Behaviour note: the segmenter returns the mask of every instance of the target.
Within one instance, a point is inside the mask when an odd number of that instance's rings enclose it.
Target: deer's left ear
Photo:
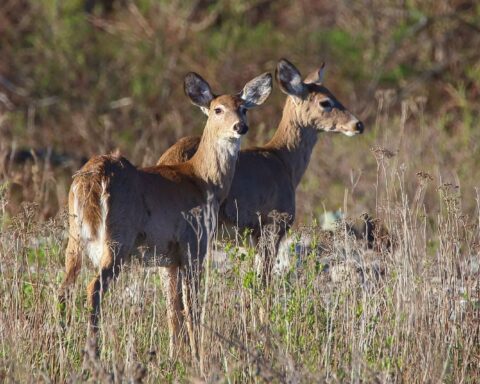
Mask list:
[[[309,84],[317,84],[319,85],[323,83],[323,81],[325,70],[325,63],[323,62],[320,67],[311,73],[305,78],[304,83]]]
[[[247,83],[240,94],[241,99],[245,101],[245,108],[252,108],[263,104],[270,94],[272,89],[272,77],[270,73],[265,73],[257,77],[256,77]]]

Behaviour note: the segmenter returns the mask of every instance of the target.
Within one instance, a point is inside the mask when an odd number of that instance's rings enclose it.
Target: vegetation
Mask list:
[[[0,265],[0,381],[98,381],[317,382],[478,382],[480,378],[480,271],[479,267],[480,183],[479,116],[480,104],[480,6],[469,1],[386,1],[334,2],[269,0],[113,1],[112,11],[102,5],[109,1],[5,0],[0,7]],[[206,375],[202,376],[185,351],[169,360],[165,304],[159,274],[138,264],[128,267],[104,301],[101,356],[98,360],[86,346],[85,288],[92,271],[85,267],[64,318],[55,296],[63,275],[66,223],[65,203],[72,173],[91,155],[119,149],[138,165],[153,164],[164,150],[182,136],[200,133],[204,118],[188,102],[182,91],[183,74],[191,70],[201,73],[218,92],[234,91],[255,74],[272,70],[280,57],[288,58],[307,74],[323,61],[327,61],[326,86],[366,123],[365,135],[352,138],[322,133],[298,194],[298,224],[291,234],[290,267],[265,290],[254,273],[254,252],[242,238],[217,244],[218,251],[226,252],[229,260],[220,268],[207,264],[202,297],[205,316],[201,328]],[[342,210],[348,223],[368,211],[381,229],[371,248],[345,231],[342,222],[334,233],[323,232],[318,224],[324,211]],[[262,143],[272,136],[285,98],[277,88],[264,107],[251,112],[247,143]],[[84,3],[95,4],[90,13],[84,12]]]

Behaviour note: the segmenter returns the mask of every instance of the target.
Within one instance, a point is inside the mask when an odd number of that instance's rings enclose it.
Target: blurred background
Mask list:
[[[389,192],[379,184],[398,179],[413,201],[436,210],[440,188],[454,188],[462,197],[463,212],[474,215],[477,203],[476,187],[480,186],[479,116],[480,98],[480,3],[473,1],[388,1],[249,0],[245,1],[71,0],[3,0],[0,5],[0,189],[6,200],[5,210],[15,215],[28,207],[40,218],[50,218],[65,209],[71,176],[90,156],[118,149],[136,165],[150,165],[181,136],[202,133],[205,117],[183,95],[183,75],[189,71],[196,71],[209,81],[214,91],[220,93],[239,91],[248,80],[265,71],[273,71],[278,58],[288,58],[306,75],[324,61],[328,64],[324,83],[343,104],[366,123],[365,135],[351,138],[334,134],[321,134],[298,194],[298,223],[308,223],[326,211],[346,209],[353,217],[367,211],[381,216],[382,193]],[[271,137],[280,118],[285,96],[276,88],[264,106],[249,113],[251,128],[243,145],[264,143]]]

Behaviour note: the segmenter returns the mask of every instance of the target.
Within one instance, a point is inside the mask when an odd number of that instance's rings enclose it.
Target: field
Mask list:
[[[339,2],[250,0],[246,1],[121,1],[102,1],[6,0],[0,7],[0,382],[348,382],[420,382],[475,383],[480,381],[480,75],[480,7],[473,1],[381,1]],[[297,194],[297,221],[283,250],[289,262],[266,289],[255,275],[254,254],[246,235],[214,244],[217,260],[208,260],[198,305],[203,314],[199,331],[204,373],[183,349],[173,360],[169,358],[165,302],[159,271],[134,263],[126,267],[103,303],[100,358],[96,357],[86,338],[87,316],[85,288],[94,271],[86,263],[63,315],[56,294],[63,277],[67,227],[66,199],[72,175],[89,156],[118,149],[136,165],[150,165],[181,136],[201,133],[205,119],[182,94],[183,75],[192,69],[207,78],[216,92],[234,92],[255,75],[272,70],[280,57],[289,58],[306,75],[326,60],[325,85],[366,124],[364,135],[351,137],[322,133]],[[272,135],[280,116],[285,97],[276,86],[265,105],[249,113],[250,128],[245,144],[263,143]],[[376,228],[369,243],[347,229],[361,224],[367,212]],[[324,215],[339,211],[339,223],[324,223]],[[84,4],[96,4],[89,14]]]

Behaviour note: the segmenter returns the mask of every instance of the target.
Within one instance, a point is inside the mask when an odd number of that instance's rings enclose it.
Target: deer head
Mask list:
[[[268,97],[272,89],[272,77],[270,73],[265,73],[248,82],[240,93],[235,95],[225,95],[217,96],[213,94],[209,85],[202,77],[195,73],[189,73],[185,78],[184,86],[185,92],[190,99],[192,103],[200,107],[203,112],[208,116],[205,132],[209,131],[210,134],[220,138],[231,140],[239,139],[244,134],[248,131],[246,115],[246,111],[251,108],[261,105]]]
[[[309,127],[313,127],[320,131],[336,132],[340,132],[348,136],[352,136],[363,132],[364,126],[362,122],[342,105],[332,93],[324,86],[322,82],[325,69],[325,65],[323,64],[303,80],[299,70],[291,63],[287,59],[282,59],[278,62],[275,74],[276,78],[281,90],[289,96],[287,102],[291,104],[289,109],[295,120],[302,126]]]

